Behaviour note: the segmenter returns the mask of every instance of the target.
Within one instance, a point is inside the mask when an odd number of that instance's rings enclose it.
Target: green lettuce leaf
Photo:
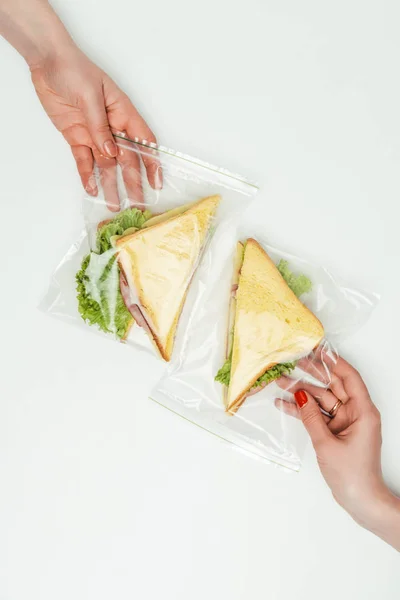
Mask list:
[[[297,276],[290,270],[289,266],[288,261],[281,259],[278,264],[277,268],[285,281],[289,287],[294,293],[298,297],[306,293],[310,292],[312,288],[312,284],[310,279],[303,274]]]
[[[232,354],[225,362],[224,364],[219,370],[215,378],[215,381],[219,382],[224,385],[229,386],[230,380],[231,370]]]
[[[280,363],[269,369],[256,381],[252,388],[253,389],[262,385],[263,383],[268,384],[284,375],[289,374],[293,371],[296,365],[295,361],[290,363]],[[231,373],[231,369],[232,357],[229,357],[216,375],[215,380],[224,385],[229,386]]]
[[[97,232],[96,241],[98,254],[102,254],[112,247],[110,240],[111,237],[117,235],[122,235],[129,228],[134,227],[141,229],[146,221],[151,217],[151,213],[148,210],[143,212],[136,208],[132,208],[121,212],[117,216],[107,223],[104,224]]]
[[[78,310],[84,321],[91,325],[95,325],[102,331],[115,334],[119,338],[123,338],[129,329],[132,321],[132,316],[126,307],[120,291],[119,278],[119,270],[115,252],[109,239],[114,235],[123,235],[127,228],[134,227],[141,228],[151,215],[148,211],[143,212],[138,209],[134,208],[125,210],[109,222],[105,224],[98,230],[96,239],[97,245],[96,252],[92,252],[82,259],[81,268],[76,275]]]
[[[312,284],[309,278],[304,275],[300,275],[296,276],[290,269],[287,261],[282,259],[278,264],[277,268],[287,284],[298,297],[305,293],[311,292]],[[296,362],[280,363],[269,369],[256,381],[252,389],[259,387],[263,383],[268,384],[284,375],[290,374],[296,366]],[[232,353],[220,369],[215,377],[215,381],[219,382],[224,385],[229,386],[231,373]]]
[[[274,366],[267,370],[256,382],[252,388],[256,388],[263,384],[268,384],[273,381],[280,378],[281,376],[290,374],[294,370],[296,366],[296,362],[292,362],[288,363],[281,363]]]

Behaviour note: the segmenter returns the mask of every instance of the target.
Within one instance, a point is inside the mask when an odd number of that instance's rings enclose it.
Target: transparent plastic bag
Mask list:
[[[209,248],[208,259],[200,268],[199,277],[203,284],[201,289],[196,289],[197,305],[185,327],[185,337],[176,349],[175,357],[162,378],[150,394],[152,399],[208,431],[256,457],[266,460],[278,466],[296,471],[300,469],[302,456],[308,437],[301,422],[278,410],[275,405],[275,398],[293,399],[292,395],[284,391],[273,381],[253,395],[248,396],[235,412],[227,412],[224,402],[224,386],[214,379],[227,357],[227,338],[232,286],[233,259],[236,243],[223,243],[217,233]],[[329,387],[331,365],[337,360],[335,345],[363,325],[371,313],[378,300],[377,295],[364,293],[338,283],[326,269],[271,247],[258,237],[257,240],[272,260],[288,278],[292,274],[295,285],[305,283],[303,275],[311,281],[312,290],[299,297],[323,325],[324,335],[317,347],[292,367],[289,376],[294,384],[300,380],[305,380],[323,387]],[[295,357],[300,359],[305,356],[304,352]],[[247,236],[240,236],[244,241]]]
[[[90,184],[92,189],[97,189],[97,195],[84,195],[84,210],[85,230],[61,262],[53,275],[48,292],[40,307],[50,314],[76,324],[91,325],[89,329],[156,353],[166,361],[170,360],[182,312],[190,314],[190,289],[196,279],[196,269],[201,262],[213,235],[221,228],[226,236],[239,215],[245,210],[257,191],[257,187],[241,177],[193,158],[160,146],[130,141],[122,136],[115,136],[119,151],[118,165],[106,159],[97,167]]]

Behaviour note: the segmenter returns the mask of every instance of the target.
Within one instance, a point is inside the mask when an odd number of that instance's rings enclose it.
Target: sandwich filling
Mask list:
[[[230,307],[230,328],[228,344],[227,360],[216,375],[215,380],[228,387],[231,379],[232,355],[233,338],[234,332],[231,326],[234,322],[235,302],[235,298],[238,287],[241,266],[243,261],[244,249],[244,245],[238,243],[238,253],[241,249],[241,262],[235,257],[235,263],[234,274],[232,282],[232,297]],[[302,274],[296,275],[290,270],[288,261],[281,259],[277,265],[277,269],[288,286],[294,293],[298,297],[311,291],[312,284],[309,278]],[[247,393],[248,396],[258,392],[268,384],[284,375],[290,374],[296,366],[296,362],[289,362],[277,364],[270,368],[261,376],[258,379]]]
[[[130,267],[132,258],[123,251],[124,240],[121,238],[126,238],[131,233],[137,232],[129,229],[124,235],[120,236],[115,240],[115,244],[120,250],[118,258],[120,273],[120,289],[126,307],[139,327],[143,328],[154,342],[154,332],[156,327],[151,318],[141,303]],[[172,218],[183,214],[191,207],[193,203],[189,203],[162,213],[151,216],[143,225],[140,229],[146,229],[158,225]]]
[[[82,261],[81,268],[76,275],[78,310],[84,321],[91,325],[95,325],[101,330],[107,333],[112,333],[122,340],[126,337],[134,321],[132,314],[128,309],[121,292],[120,281],[120,270],[117,262],[114,244],[118,238],[143,228],[144,224],[152,217],[150,212],[134,208],[123,211],[111,220],[104,223],[99,227],[96,236],[96,250],[85,256]]]
[[[219,196],[211,196],[157,216],[149,220],[140,231],[124,236],[116,241],[118,252],[118,263],[122,273],[121,286],[126,305],[135,319],[147,332],[164,360],[169,361],[171,357],[178,323],[192,277],[202,253],[220,198]]]
[[[170,210],[156,215],[135,208],[124,211],[111,220],[100,224],[96,236],[96,249],[84,257],[79,271],[76,275],[78,310],[85,321],[107,333],[111,333],[125,340],[133,323],[143,328],[165,360],[170,360],[177,326],[190,282],[207,238],[220,198],[215,195]]]

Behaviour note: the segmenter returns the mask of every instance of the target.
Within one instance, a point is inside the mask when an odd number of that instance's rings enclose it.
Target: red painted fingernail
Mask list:
[[[294,396],[299,409],[303,408],[307,403],[308,402],[308,398],[307,393],[302,390],[298,390],[300,391],[295,392]]]

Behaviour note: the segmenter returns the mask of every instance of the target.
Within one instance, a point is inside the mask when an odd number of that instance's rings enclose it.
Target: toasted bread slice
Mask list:
[[[232,352],[233,342],[233,335],[236,311],[236,291],[238,288],[241,268],[243,263],[244,250],[244,246],[241,242],[237,242],[234,258],[233,271],[231,283],[231,293],[229,307],[228,327],[228,331],[226,353],[226,358],[228,358]]]
[[[164,360],[169,361],[172,353],[177,325],[185,300],[188,287],[195,269],[214,215],[221,197],[216,195],[201,200],[190,206],[185,212],[153,225],[116,241],[119,265],[124,273],[132,295],[135,298],[152,332],[152,337]]]
[[[148,228],[160,223],[173,217],[183,213],[191,207],[194,203],[188,203],[188,204],[172,209],[160,214],[155,215],[149,219],[144,223],[142,228]]]
[[[249,239],[246,244],[237,293],[232,356],[231,376],[227,399],[227,412],[234,413],[244,400],[248,392],[260,376],[275,364],[290,362],[308,354],[317,346],[324,336],[324,330],[322,325],[309,309],[305,307],[287,285],[274,264],[262,247],[253,239]]]
[[[244,253],[244,246],[241,242],[237,242],[234,256],[233,271],[231,282],[231,292],[229,306],[228,325],[226,351],[226,360],[230,357],[233,345],[233,338],[236,309],[236,289],[237,291],[240,275],[240,271],[242,266]],[[224,385],[223,388],[224,405],[227,407],[228,387]]]

